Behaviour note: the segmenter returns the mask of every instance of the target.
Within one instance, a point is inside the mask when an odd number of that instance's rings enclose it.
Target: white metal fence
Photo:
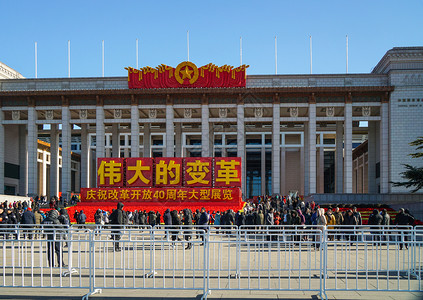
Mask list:
[[[0,225],[0,243],[2,247],[0,254],[0,287],[78,288],[89,289],[85,298],[104,289],[180,289],[201,292],[205,299],[212,290],[304,291],[313,291],[326,299],[328,291],[398,291],[423,292],[422,277],[423,255],[423,227],[394,226],[388,227],[352,226],[340,226],[333,228],[310,226],[202,226],[135,226],[115,227],[111,226],[29,227],[22,225]]]

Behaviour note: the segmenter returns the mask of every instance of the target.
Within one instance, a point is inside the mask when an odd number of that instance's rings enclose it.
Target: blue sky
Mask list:
[[[251,65],[246,74],[275,74],[274,37],[278,36],[278,74],[308,74],[310,70],[309,47],[309,35],[313,36],[313,74],[346,73],[345,35],[349,35],[349,73],[369,73],[388,49],[399,46],[423,46],[423,1],[360,1],[301,1],[247,1],[214,0],[210,1],[94,1],[87,0],[57,1],[13,1],[1,0],[0,7],[2,22],[0,60],[29,78],[35,77],[34,56],[34,42],[38,42],[38,77],[68,77],[67,54],[67,41],[71,40],[71,77],[96,77],[102,74],[101,53],[101,40],[105,40],[105,76],[126,76],[125,66],[136,67],[135,38],[139,38],[139,67],[165,64],[175,67],[187,58],[186,33],[190,30],[190,60],[199,66],[212,62],[217,65],[227,64],[236,66],[240,64],[239,37],[243,38],[243,63]]]

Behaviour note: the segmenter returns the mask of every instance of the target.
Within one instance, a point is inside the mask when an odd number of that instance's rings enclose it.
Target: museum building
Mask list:
[[[390,181],[400,181],[404,163],[415,165],[420,162],[407,155],[416,150],[408,144],[423,134],[423,47],[398,47],[388,51],[369,74],[253,75],[244,75],[244,85],[225,85],[225,73],[233,79],[246,70],[247,66],[236,67],[207,65],[199,68],[193,62],[183,62],[175,68],[162,65],[156,68],[127,69],[128,77],[25,79],[16,77],[0,80],[0,184],[8,193],[18,195],[62,195],[67,197],[85,187],[96,187],[97,157],[240,157],[242,162],[242,192],[245,199],[264,194],[287,194],[291,191],[297,191],[302,195],[321,193],[388,193],[408,192],[403,188],[391,186]],[[202,86],[205,70],[212,72],[222,83],[217,87]],[[182,80],[184,87],[154,84],[161,75]],[[139,86],[131,84],[134,75],[139,77]],[[141,83],[151,77],[149,85]]]

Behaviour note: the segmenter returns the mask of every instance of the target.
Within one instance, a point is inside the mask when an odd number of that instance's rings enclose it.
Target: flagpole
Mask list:
[[[136,39],[136,67],[138,70],[139,63],[139,59],[138,55],[139,55],[138,43],[138,39]]]
[[[312,74],[312,37],[311,35],[309,36],[310,42],[310,74]]]
[[[348,75],[348,54],[349,56],[348,51],[348,35],[346,35],[346,72]]]
[[[187,32],[187,60],[189,63],[190,58],[189,60],[189,29]]]
[[[102,77],[104,77],[104,40],[102,40]]]
[[[71,75],[69,74],[71,74],[70,59],[70,40],[68,40],[68,76],[70,79]]]
[[[240,64],[242,67],[242,35],[240,38]]]
[[[277,36],[275,36],[275,75],[277,75]]]
[[[37,75],[37,42],[35,42],[35,78],[39,77]]]

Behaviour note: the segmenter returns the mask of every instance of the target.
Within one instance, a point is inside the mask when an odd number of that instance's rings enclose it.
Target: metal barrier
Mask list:
[[[412,227],[406,226],[377,227],[367,226],[339,226],[332,228],[313,226],[207,226],[107,226],[80,226],[62,227],[11,225],[0,225],[0,243],[2,247],[0,254],[0,287],[78,288],[89,289],[86,298],[105,289],[177,289],[202,291],[204,299],[214,290],[303,291],[317,292],[321,298],[327,298],[326,291],[401,291],[418,292],[423,291],[422,281],[423,251],[423,226]]]

